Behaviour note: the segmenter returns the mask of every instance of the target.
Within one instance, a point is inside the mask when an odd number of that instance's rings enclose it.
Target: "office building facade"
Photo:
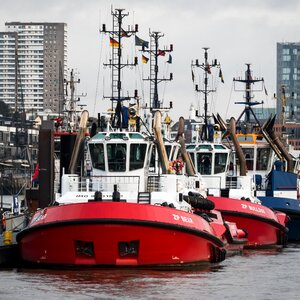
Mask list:
[[[67,68],[67,25],[64,23],[39,23],[7,22],[5,25],[5,31],[0,33],[0,100],[3,100],[11,109],[13,113],[16,110],[26,112],[27,119],[35,118],[36,115],[44,111],[48,111],[55,114],[60,114],[63,110],[63,80],[66,74]]]
[[[276,109],[278,128],[283,129],[284,133],[288,138],[288,142],[296,148],[300,150],[300,43],[294,43],[287,42],[283,43],[277,43],[277,111]]]

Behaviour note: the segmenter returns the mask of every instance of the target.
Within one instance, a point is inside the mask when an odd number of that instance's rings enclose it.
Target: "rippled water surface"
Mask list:
[[[0,299],[101,299],[241,299],[300,299],[300,244],[291,244],[281,250],[246,250],[243,255],[238,255],[228,258],[220,264],[207,267],[181,271],[161,271],[124,269],[52,270],[30,269],[0,269]]]

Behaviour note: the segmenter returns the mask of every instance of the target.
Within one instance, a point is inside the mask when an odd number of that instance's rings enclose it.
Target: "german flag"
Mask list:
[[[142,63],[147,64],[148,60],[150,59],[148,58],[143,55],[142,56]]]
[[[110,46],[113,47],[119,47],[119,42],[114,39],[110,37]]]

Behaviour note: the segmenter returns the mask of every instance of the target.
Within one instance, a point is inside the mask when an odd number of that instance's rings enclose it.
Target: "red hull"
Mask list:
[[[224,259],[223,244],[220,238],[216,237],[216,231],[220,230],[221,226],[216,225],[216,230],[211,227],[207,221],[196,215],[166,207],[115,202],[91,202],[58,206],[45,209],[36,213],[28,227],[17,236],[20,247],[21,256],[24,261],[33,263],[51,265],[104,266],[179,266],[220,261]]]
[[[286,243],[287,233],[287,229],[286,224],[288,219],[284,213],[275,212],[267,207],[247,201],[229,198],[208,196],[208,198],[215,203],[215,208],[221,212],[225,220],[227,221],[236,223],[238,228],[246,230],[248,234],[248,241],[245,246],[249,248],[256,247],[282,246]]]

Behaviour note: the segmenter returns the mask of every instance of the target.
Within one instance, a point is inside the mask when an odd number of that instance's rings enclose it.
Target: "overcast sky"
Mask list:
[[[241,100],[242,93],[232,91],[233,77],[244,76],[245,63],[251,63],[254,75],[264,77],[268,97],[262,93],[256,94],[255,100],[264,100],[265,105],[274,105],[273,95],[276,91],[276,42],[300,42],[300,1],[292,0],[250,0],[246,1],[234,0],[159,0],[125,0],[115,1],[93,0],[16,0],[12,1],[2,1],[0,13],[0,29],[4,30],[5,21],[36,22],[63,22],[68,24],[68,65],[79,73],[81,83],[79,89],[81,93],[87,93],[87,97],[82,97],[82,103],[87,104],[92,115],[109,107],[108,100],[103,100],[103,94],[109,95],[109,79],[102,69],[102,62],[108,59],[108,37],[98,34],[102,23],[106,23],[107,28],[111,29],[111,8],[124,8],[130,15],[123,20],[125,26],[137,23],[139,27],[138,37],[149,41],[149,29],[162,32],[166,35],[160,39],[161,48],[170,44],[174,44],[173,61],[171,65],[165,63],[167,57],[161,59],[163,76],[170,72],[174,73],[174,80],[168,84],[161,83],[159,92],[165,103],[173,100],[174,108],[170,115],[177,119],[181,114],[187,119],[190,105],[203,107],[202,95],[195,93],[191,75],[191,61],[197,58],[203,62],[203,47],[209,47],[209,59],[218,59],[221,64],[225,83],[221,84],[216,75],[217,91],[211,100],[213,110],[218,112],[225,118],[232,116],[237,117],[242,108],[234,105],[235,101]],[[137,70],[132,70],[130,78],[137,77],[136,84],[140,95],[149,100],[146,83],[142,84],[141,75],[148,76],[148,66],[140,64]],[[132,46],[129,54],[140,55]],[[132,94],[130,89],[127,93]]]

